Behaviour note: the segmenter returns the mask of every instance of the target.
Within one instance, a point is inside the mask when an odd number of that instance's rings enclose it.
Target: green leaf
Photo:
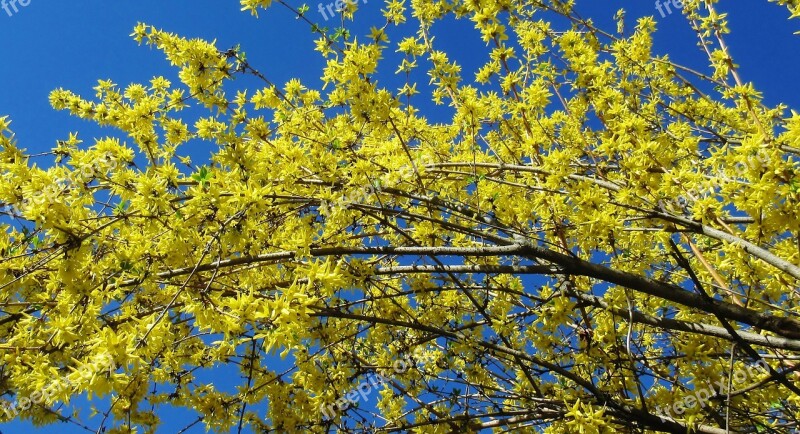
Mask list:
[[[120,201],[116,206],[114,210],[114,213],[118,215],[123,214],[127,209],[129,205],[129,201],[125,200],[127,201]]]
[[[196,181],[202,185],[200,186],[205,186],[212,177],[212,173],[207,166],[202,166],[197,173],[192,175],[192,179]]]
[[[310,7],[306,4],[304,4],[298,8],[298,18],[299,18],[306,14],[305,13],[309,11]]]

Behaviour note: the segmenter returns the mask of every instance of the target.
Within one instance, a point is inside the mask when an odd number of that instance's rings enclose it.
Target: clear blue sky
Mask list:
[[[140,21],[186,36],[217,39],[219,47],[225,49],[240,43],[252,64],[278,85],[296,76],[312,87],[318,85],[322,63],[317,53],[312,52],[314,38],[307,27],[278,5],[256,18],[240,11],[238,0],[168,0],[107,1],[93,0],[61,1],[32,0],[11,16],[0,10],[0,116],[9,115],[20,145],[33,153],[47,151],[70,132],[78,131],[86,142],[109,133],[49,107],[48,92],[60,86],[91,98],[97,78],[112,79],[117,83],[146,82],[155,75],[176,76],[159,51],[138,46],[129,36],[134,25]],[[793,108],[800,108],[800,87],[796,78],[800,65],[800,37],[792,34],[800,28],[800,20],[788,21],[788,11],[763,0],[730,0],[720,2],[719,8],[730,13],[730,26],[733,32],[728,41],[735,59],[742,67],[742,76],[764,93],[768,104],[784,103]],[[652,0],[578,0],[578,10],[613,29],[611,18],[620,7],[628,9],[629,27],[637,16],[654,14],[659,28],[655,51],[669,54],[674,59],[705,70],[706,64],[684,19],[677,14],[660,17]],[[474,55],[472,43],[479,40],[475,34],[464,35],[471,26],[468,22],[440,28],[437,34],[445,49],[453,49],[467,70],[473,70],[482,57]],[[162,432],[173,432],[187,421],[184,413],[167,412]],[[366,19],[376,19],[383,4],[378,0],[360,1]],[[28,424],[16,422],[0,426],[3,434],[31,431]],[[50,426],[37,432],[55,433],[84,432],[61,426]],[[446,114],[431,106],[427,115],[433,119],[446,119]],[[315,3],[310,3],[309,18],[322,22]],[[207,158],[199,149],[195,161]],[[362,23],[366,27],[380,23]],[[199,427],[190,432],[203,432]]]

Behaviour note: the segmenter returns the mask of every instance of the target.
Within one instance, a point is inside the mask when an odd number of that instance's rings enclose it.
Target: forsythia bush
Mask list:
[[[489,1],[387,0],[381,6],[385,20],[366,34],[319,27],[307,11],[283,2],[241,0],[243,11],[288,7],[317,34],[316,49],[326,61],[322,90],[296,80],[274,86],[238,48],[226,49],[139,23],[131,37],[159,50],[179,72],[180,84],[161,77],[125,87],[101,80],[89,97],[58,88],[50,96],[52,106],[120,133],[85,144],[73,133],[52,149],[58,163],[42,168],[16,143],[6,118],[0,119],[0,198],[5,214],[0,242],[0,390],[8,393],[0,418],[25,417],[43,424],[70,418],[58,405],[81,394],[102,396],[101,427],[108,433],[155,432],[165,408],[181,407],[196,415],[186,426],[199,424],[214,432],[479,432],[613,433],[617,432],[788,433],[800,428],[800,164],[800,116],[784,106],[767,107],[753,84],[742,81],[725,43],[726,20],[713,1],[685,0],[682,11],[708,54],[709,70],[698,72],[651,52],[654,18],[640,18],[627,33],[622,12],[617,31],[600,29],[574,11],[575,0]],[[470,20],[486,45],[489,60],[475,75],[467,74],[431,34],[443,21]],[[54,393],[33,395],[80,365],[97,368]],[[195,140],[218,144],[207,165],[194,165],[188,151]],[[379,5],[347,3],[341,14],[346,22]],[[384,87],[380,65],[406,79],[401,89]],[[262,81],[261,88],[231,90],[235,79],[246,74]],[[200,373],[227,367],[238,371],[213,383]],[[445,124],[425,118],[433,109],[453,114]],[[203,116],[184,114],[191,104],[204,108]],[[796,16],[798,2],[780,1]],[[382,384],[364,383],[379,374]]]

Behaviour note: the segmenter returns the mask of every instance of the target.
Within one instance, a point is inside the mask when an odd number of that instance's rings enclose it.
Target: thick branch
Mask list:
[[[633,311],[633,322],[652,326],[667,330],[681,331],[726,339],[730,341],[734,339],[729,332],[722,327],[699,323],[656,317]],[[765,336],[756,333],[737,331],[738,336],[748,343],[774,349],[778,349],[794,351],[800,351],[800,340],[788,339],[779,337]],[[578,293],[574,296],[589,304],[611,312],[623,318],[628,318],[630,313],[626,310],[612,307],[600,298],[591,294]]]
[[[454,256],[470,257],[505,256],[521,256],[549,261],[563,269],[558,273],[586,276],[632,289],[650,295],[662,298],[684,306],[719,315],[725,318],[763,329],[791,339],[800,339],[800,322],[793,319],[779,317],[759,312],[722,301],[716,300],[709,302],[698,294],[686,290],[675,284],[661,282],[626,272],[616,270],[571,256],[533,245],[506,245],[508,246],[464,247],[397,247],[385,246],[363,247],[331,247],[310,249],[309,255],[313,257],[355,255]],[[253,256],[216,261],[196,267],[197,272],[248,264],[290,260],[296,258],[296,253],[292,251],[282,251]],[[163,279],[189,274],[195,267],[185,267],[158,273],[156,277]],[[140,283],[140,279],[130,279],[119,284],[119,286],[132,286]]]

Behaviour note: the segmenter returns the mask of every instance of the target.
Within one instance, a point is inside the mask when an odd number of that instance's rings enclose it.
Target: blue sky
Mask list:
[[[262,71],[271,81],[280,85],[291,78],[299,78],[310,86],[318,86],[323,62],[312,49],[314,37],[307,27],[278,5],[260,15],[260,20],[240,11],[238,0],[172,0],[102,1],[98,0],[56,1],[31,0],[11,16],[0,10],[0,116],[9,115],[20,146],[33,153],[47,151],[70,132],[78,131],[86,142],[109,132],[50,108],[47,95],[53,88],[64,87],[90,98],[97,79],[111,79],[123,86],[133,82],[146,82],[155,75],[176,76],[159,51],[139,46],[128,36],[139,20],[185,36],[215,39],[222,50],[240,43],[253,66]],[[800,20],[788,21],[788,11],[763,0],[722,0],[718,8],[728,12],[733,33],[727,39],[744,79],[755,83],[755,87],[764,93],[768,104],[784,103],[793,108],[800,108],[800,88],[796,79],[800,64],[800,37],[792,34],[800,28]],[[673,59],[707,71],[706,61],[695,44],[694,37],[683,18],[675,13],[661,17],[651,0],[578,0],[578,10],[613,29],[611,18],[620,7],[628,8],[629,28],[633,25],[632,17],[654,14],[659,28],[654,51],[670,54]],[[444,50],[451,50],[468,71],[475,70],[481,59],[479,37],[468,33],[469,22],[447,24],[436,32]],[[377,0],[360,1],[364,13],[360,26],[380,25],[378,18],[382,4]],[[186,422],[184,414],[167,412],[163,432],[171,432]],[[21,432],[31,425],[16,422],[0,426],[2,433]],[[425,106],[429,118],[446,120],[446,108]],[[333,21],[324,22],[315,2],[310,4],[309,18],[334,27]],[[81,432],[53,425],[37,432]],[[198,148],[195,160],[205,160],[204,150]]]

